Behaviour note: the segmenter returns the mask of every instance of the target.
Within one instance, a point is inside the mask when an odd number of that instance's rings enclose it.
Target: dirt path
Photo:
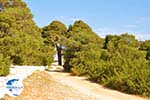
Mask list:
[[[15,98],[5,95],[4,99],[1,100],[150,100],[148,99],[147,99],[136,96],[126,94],[116,91],[105,88],[102,86],[91,82],[86,80],[86,78],[74,76],[70,76],[70,73],[58,72],[62,70],[62,67],[54,64],[51,70],[49,71],[38,71],[34,73],[29,77],[24,80],[24,89],[23,93],[19,96]]]
[[[70,87],[74,89],[78,92],[94,98],[93,100],[150,100],[148,99],[147,99],[136,96],[126,94],[113,90],[108,89],[98,84],[88,81],[87,80],[87,79],[83,77],[72,76],[68,73],[58,72],[61,68],[62,67],[58,66],[56,68],[55,64],[52,69],[49,73],[56,82],[57,80],[57,82]]]

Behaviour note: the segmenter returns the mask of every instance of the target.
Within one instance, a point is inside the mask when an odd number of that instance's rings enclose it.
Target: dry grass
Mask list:
[[[93,98],[86,95],[83,95],[77,91],[73,89],[73,88],[66,85],[60,83],[51,77],[51,75],[46,72],[42,71],[43,72],[39,71],[34,72],[31,76],[30,76],[24,80],[23,85],[24,83],[24,89],[21,95],[15,98],[13,97],[11,97],[7,95],[6,94],[2,100],[94,100],[96,99],[91,99]]]
[[[49,97],[47,97],[49,94],[49,90],[47,89],[51,88],[51,79],[50,75],[45,72],[35,71],[37,72],[35,72],[30,76],[24,80],[23,85],[24,83],[24,89],[21,95],[15,98],[11,97],[7,95],[5,95],[4,100],[48,100],[47,98]]]
[[[148,100],[146,99],[130,95],[125,94],[115,91],[103,88],[103,87],[97,84],[93,83],[90,82],[81,77],[70,76],[66,73],[60,72],[51,72],[37,71],[32,74],[32,75],[25,79],[23,83],[24,85],[24,90],[21,95],[15,98],[11,97],[7,95],[2,99],[0,100]]]

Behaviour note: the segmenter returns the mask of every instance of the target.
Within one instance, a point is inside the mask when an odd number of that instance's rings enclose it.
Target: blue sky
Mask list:
[[[26,2],[31,11],[34,16],[34,19],[37,25],[41,27],[45,26],[49,24],[54,20],[58,20],[62,22],[67,26],[74,23],[74,21],[81,19],[82,20],[86,22],[93,30],[95,32],[100,36],[103,37],[108,34],[119,34],[129,32],[127,33],[134,34],[139,40],[150,39],[150,0],[22,0]]]

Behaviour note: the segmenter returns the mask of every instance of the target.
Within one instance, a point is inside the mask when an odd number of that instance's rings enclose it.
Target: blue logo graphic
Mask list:
[[[11,79],[7,81],[6,86],[7,90],[7,94],[14,97],[19,96],[23,90],[23,86],[22,82],[18,79]]]

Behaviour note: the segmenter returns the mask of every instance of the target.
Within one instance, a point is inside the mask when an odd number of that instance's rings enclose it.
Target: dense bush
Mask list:
[[[102,44],[103,42],[98,39],[97,38],[91,30],[85,23],[79,21],[69,28],[68,33],[69,36],[68,41],[67,48],[64,53],[65,63],[64,67],[67,71],[71,70],[72,73],[76,75],[84,75],[86,76],[93,81],[97,82],[106,86],[113,89],[116,89],[123,92],[140,95],[146,96],[150,96],[150,79],[148,78],[150,75],[150,66],[149,61],[145,59],[149,56],[148,53],[148,49],[144,50],[149,47],[148,43],[142,43],[141,47],[140,46],[140,42],[137,41],[133,35],[125,34],[119,35],[121,36],[113,35],[109,35],[105,38],[105,42],[102,50]],[[140,48],[144,48],[143,52],[142,49]]]
[[[78,75],[86,75],[90,79],[96,82],[103,84],[103,85],[113,89],[116,89],[123,92],[140,95],[146,96],[150,96],[150,79],[148,78],[150,75],[150,68],[148,62],[145,58],[146,52],[137,50],[136,48],[129,47],[125,46],[118,48],[117,48],[115,52],[111,53],[106,50],[103,50],[99,48],[96,49],[96,47],[89,46],[80,51],[75,53],[75,55],[70,62],[71,66],[72,64],[72,68],[71,70],[73,74]]]
[[[150,60],[150,40],[145,40],[147,41],[142,42],[140,48],[138,49],[146,51],[147,52],[146,57],[147,60]]]
[[[149,96],[150,91],[149,84],[148,80],[149,82],[148,76],[150,75],[150,71],[148,67],[147,62],[145,59],[145,53],[137,50],[138,49],[126,47],[121,47],[123,48],[119,48],[110,56],[109,60],[107,60],[105,65],[103,69],[104,69],[104,73],[99,76],[98,78],[100,83],[104,84],[105,85],[114,89],[116,89],[124,92],[136,94],[145,95]]]
[[[45,40],[45,42],[44,40],[45,44],[54,46],[58,43],[62,45],[64,45],[64,41],[66,40],[67,34],[67,29],[65,25],[59,21],[54,21],[52,22],[48,25],[44,27],[43,26],[42,32],[42,36]]]
[[[10,68],[10,63],[11,65],[9,57],[4,57],[1,53],[0,56],[0,76],[4,76],[9,74]]]
[[[0,65],[1,67],[1,71],[0,75],[8,74],[9,72],[9,64],[6,63],[9,62],[10,62],[15,65],[50,65],[53,61],[54,48],[50,45],[48,46],[44,43],[44,39],[42,38],[41,29],[37,27],[35,23],[32,18],[33,18],[33,16],[30,11],[26,4],[21,0],[14,0],[12,4],[10,5],[8,2],[8,0],[1,0],[0,3],[1,4],[3,4],[3,8],[4,8],[0,13],[0,54],[2,54]],[[10,60],[6,60],[8,56]]]
[[[64,64],[64,68],[66,71],[70,71],[73,66],[77,64],[81,64],[80,66],[85,67],[82,65],[84,65],[82,61],[82,63],[78,62],[78,63],[75,61],[75,57],[77,60],[80,54],[77,54],[83,51],[84,53],[87,49],[88,52],[89,49],[97,47],[102,48],[103,46],[103,39],[96,35],[96,33],[94,33],[90,27],[85,23],[83,21],[79,20],[80,21],[77,21],[72,25],[69,27],[67,34],[68,36],[67,40],[68,39],[66,44],[65,45],[67,49],[64,52],[64,62],[65,60]],[[96,46],[91,47],[94,43]],[[74,58],[74,62],[73,60]],[[74,64],[75,62],[76,64]]]
[[[72,66],[72,70],[71,68],[72,73],[76,74],[77,75],[87,75],[91,72],[88,71],[92,71],[92,68],[96,68],[94,67],[100,65],[100,60],[99,58],[101,54],[101,52],[98,47],[97,45],[87,45],[89,46],[84,46],[79,52],[75,52],[74,56],[75,56],[70,63]]]
[[[45,65],[43,66],[49,65],[50,66],[54,59],[53,60],[53,56],[55,53],[54,48],[50,46],[45,45],[41,46],[39,53],[39,57],[40,59],[36,61],[42,62],[38,65]]]

